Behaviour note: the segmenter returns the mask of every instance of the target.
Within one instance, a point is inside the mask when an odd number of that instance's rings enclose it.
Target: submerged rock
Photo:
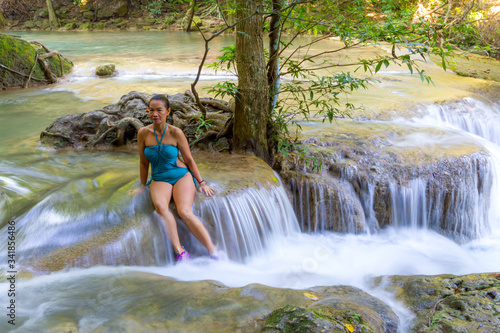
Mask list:
[[[385,303],[354,287],[318,287],[302,290],[275,288],[253,283],[243,287],[232,288],[215,281],[184,282],[158,275],[122,269],[94,270],[88,272],[59,274],[57,279],[46,279],[41,289],[37,283],[37,277],[22,284],[25,291],[19,297],[19,302],[25,305],[25,311],[18,313],[16,326],[25,331],[53,331],[77,327],[81,331],[104,332],[218,332],[321,332],[317,330],[309,330],[299,318],[314,316],[313,323],[325,323],[326,327],[337,328],[336,332],[349,332],[348,327],[357,332],[397,332],[397,316]],[[53,306],[41,316],[34,315],[49,303]],[[276,327],[273,331],[272,326],[280,326],[280,321],[283,327],[293,327],[287,330]],[[2,332],[7,322],[2,320],[0,327]]]
[[[407,305],[416,315],[413,325],[413,332],[459,333],[464,332],[500,332],[500,273],[486,273],[484,274],[472,274],[460,276],[451,275],[423,276],[394,276],[381,278],[378,282],[388,285],[387,289],[396,293],[396,297]]]

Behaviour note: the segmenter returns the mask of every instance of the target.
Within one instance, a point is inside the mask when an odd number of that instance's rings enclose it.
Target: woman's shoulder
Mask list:
[[[152,132],[152,124],[148,125],[147,125],[143,127],[138,130],[138,134],[145,134],[149,132]]]
[[[168,126],[171,133],[176,136],[182,134],[184,134],[182,130],[182,129],[179,128],[175,126],[169,124]]]

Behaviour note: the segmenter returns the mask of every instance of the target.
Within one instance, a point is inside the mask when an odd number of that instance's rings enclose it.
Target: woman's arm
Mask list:
[[[190,151],[188,142],[182,130],[176,128],[174,133],[177,141],[178,148],[182,155],[184,161],[188,168],[192,173],[195,178],[200,185],[199,191],[204,193],[208,196],[212,196],[215,191],[206,184],[202,177],[194,160]]]
[[[147,129],[145,128],[141,128],[138,132],[138,137],[137,135],[140,160],[140,181],[141,185],[145,185],[147,182],[148,173],[149,169],[149,161],[146,157],[144,153],[145,145],[145,137],[147,133]]]
[[[177,143],[178,148],[182,155],[182,161],[186,164],[188,168],[193,174],[198,183],[203,180],[196,164],[192,155],[190,151],[188,142],[182,130],[175,128],[175,136]]]

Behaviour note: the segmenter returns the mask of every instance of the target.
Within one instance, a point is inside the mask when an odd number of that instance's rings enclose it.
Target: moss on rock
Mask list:
[[[39,46],[19,38],[13,37],[8,35],[0,34],[0,63],[9,68],[18,72],[25,74],[27,76],[22,76],[0,68],[0,89],[3,90],[13,88],[23,87],[32,68],[34,63],[36,53],[41,54],[47,53],[44,49]],[[58,56],[53,56],[46,59],[52,71],[58,78],[70,72],[73,66],[72,62],[62,57],[62,65],[63,69],[61,73],[61,64]],[[45,76],[39,64],[37,62],[31,77],[39,80],[45,80]],[[43,82],[31,80],[29,84],[31,86],[46,84],[47,82]]]
[[[461,276],[450,275],[426,276],[394,276],[387,278],[389,282],[388,289],[396,293],[396,297],[404,302],[417,316],[414,322],[413,332],[457,333],[462,332],[500,332],[500,273],[486,273],[484,274],[473,274]]]
[[[107,64],[99,66],[98,66],[95,71],[96,75],[101,77],[102,76],[112,76],[115,74],[116,68],[114,64]]]

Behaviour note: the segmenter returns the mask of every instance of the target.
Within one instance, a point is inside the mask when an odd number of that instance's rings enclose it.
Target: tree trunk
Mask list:
[[[7,25],[8,23],[7,19],[6,19],[1,11],[0,12],[0,29]]]
[[[268,82],[270,91],[269,96],[269,115],[275,107],[280,89],[279,64],[280,31],[281,25],[281,12],[283,0],[272,0],[273,8],[273,12],[271,16],[269,39],[269,59],[267,76],[268,74]]]
[[[49,22],[51,27],[60,27],[60,24],[56,14],[55,13],[55,12],[52,5],[52,0],[46,0],[48,12],[49,14]]]
[[[183,28],[184,31],[189,32],[191,28],[192,23],[195,11],[196,4],[196,0],[191,0],[190,5],[189,3],[188,9],[185,16],[186,21]]]
[[[263,46],[262,15],[254,15],[258,10],[262,11],[262,0],[239,0],[236,10],[237,20],[252,16],[237,25],[236,42],[236,57],[238,76],[238,95],[236,99],[235,114],[233,132],[233,150],[237,152],[252,152],[266,162],[270,162],[267,140],[267,131],[269,96],[269,92]]]

